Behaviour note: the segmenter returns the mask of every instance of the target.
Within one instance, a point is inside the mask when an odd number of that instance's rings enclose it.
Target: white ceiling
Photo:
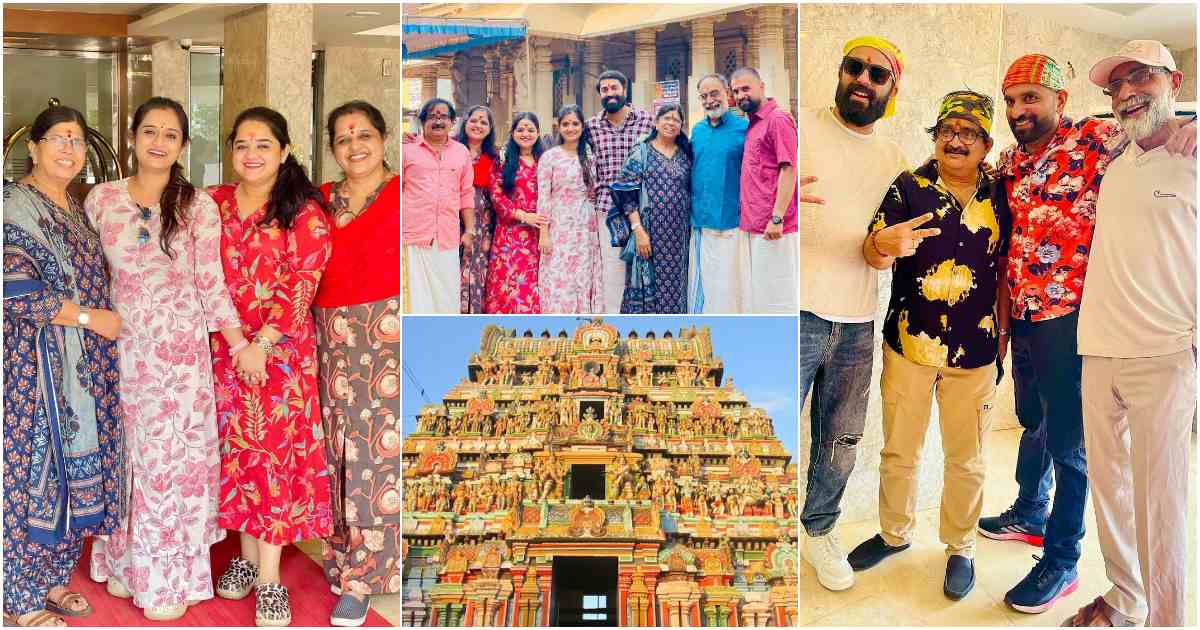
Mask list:
[[[198,3],[166,3],[142,4],[104,3],[75,4],[5,3],[6,8],[37,10],[117,14],[139,16],[129,26],[129,36],[152,39],[192,39],[195,44],[219,45],[223,42],[224,21],[226,17],[260,5],[247,3],[234,4]],[[399,47],[399,26],[401,15],[399,3],[379,4],[314,4],[314,41],[318,49],[329,46]],[[358,16],[349,15],[355,12],[373,12],[381,15]],[[361,35],[365,31],[372,31],[377,34]],[[387,27],[394,27],[392,36]]]
[[[1171,3],[1071,4],[1007,4],[1004,11],[1066,25],[1092,32],[1128,40],[1137,39],[1151,39],[1159,41],[1176,50],[1182,50],[1196,47],[1196,4],[1191,2],[1181,3]]]

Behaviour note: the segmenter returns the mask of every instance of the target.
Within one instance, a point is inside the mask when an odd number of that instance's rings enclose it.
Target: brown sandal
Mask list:
[[[47,596],[45,610],[62,616],[79,617],[83,617],[89,615],[93,610],[90,604],[81,594],[75,592],[67,591],[65,595],[57,602],[51,599],[48,593]],[[72,605],[77,602],[83,602],[87,607],[80,610],[74,610]]]
[[[4,625],[12,627],[66,627],[67,625],[64,619],[60,616],[51,613],[46,610],[40,610],[32,613],[24,624],[18,622],[19,616],[4,614],[3,617]]]

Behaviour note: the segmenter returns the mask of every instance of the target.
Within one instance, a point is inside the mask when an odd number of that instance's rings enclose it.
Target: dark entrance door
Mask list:
[[[617,585],[618,563],[616,558],[556,557],[553,563],[552,593],[553,603],[551,625],[564,627],[615,626],[619,625],[617,606]]]

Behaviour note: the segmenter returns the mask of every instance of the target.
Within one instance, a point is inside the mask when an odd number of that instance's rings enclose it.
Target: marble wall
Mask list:
[[[1009,64],[1018,57],[1033,51],[1049,55],[1066,67],[1069,76],[1067,114],[1073,117],[1111,111],[1111,103],[1086,77],[1093,62],[1118,50],[1125,41],[1026,16],[1015,5],[801,4],[799,18],[799,107],[827,107],[833,104],[843,44],[854,37],[875,33],[896,43],[906,57],[895,116],[876,124],[876,132],[897,142],[913,166],[925,160],[934,148],[924,129],[933,124],[943,94],[966,88],[993,96],[999,109],[992,129],[996,140],[990,159],[1014,141],[1004,116],[1000,83]],[[879,452],[882,446],[881,404],[877,385],[882,359],[877,343],[874,380],[864,437],[859,444],[858,463],[842,503],[846,522],[877,518]],[[937,505],[941,491],[943,458],[935,408],[926,444],[918,504],[920,509]],[[1011,371],[1006,365],[1006,377],[999,389],[993,429],[1019,427],[1014,410]],[[1195,99],[1195,49],[1174,53],[1188,77],[1180,100]],[[879,331],[890,293],[890,272],[881,274],[876,340],[883,343]],[[801,417],[799,466],[807,468],[810,443],[807,407]]]
[[[399,73],[401,61],[401,52],[398,46],[393,48],[333,47],[325,48],[325,67],[321,97],[322,108],[320,121],[317,163],[318,180],[323,182],[340,179],[341,173],[330,152],[325,124],[329,111],[350,100],[365,100],[379,108],[384,115],[391,136],[386,143],[385,154],[388,164],[398,171],[401,136],[399,132],[402,120]],[[390,70],[391,76],[382,76],[385,63]]]
[[[312,144],[308,130],[312,122],[313,91],[312,86],[313,6],[306,4],[272,4],[259,7],[225,18],[224,45],[225,49],[222,129],[227,134],[237,114],[249,107],[263,105],[277,110],[287,119],[292,142],[292,152],[306,169],[312,166]],[[225,179],[232,180],[232,169],[226,160]]]
[[[1193,102],[1197,100],[1196,79],[1197,67],[1196,63],[1197,57],[1197,49],[1194,47],[1182,50],[1171,50],[1178,68],[1184,75],[1178,101]]]
[[[190,53],[182,48],[179,40],[165,40],[154,44],[151,49],[152,74],[151,78],[153,95],[171,98],[188,107],[190,78]],[[136,107],[138,103],[133,103],[131,107]]]

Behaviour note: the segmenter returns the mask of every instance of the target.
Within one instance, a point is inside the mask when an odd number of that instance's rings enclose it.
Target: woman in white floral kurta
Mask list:
[[[162,196],[163,185],[181,186],[184,180],[175,161],[187,140],[187,117],[167,99],[152,99],[135,113],[133,129],[139,172],[133,178],[96,185],[85,201],[86,215],[99,234],[112,273],[111,299],[124,324],[119,340],[120,396],[125,418],[129,505],[122,527],[107,539],[94,541],[91,571],[94,579],[108,580],[108,592],[119,597],[131,597],[149,619],[168,620],[184,615],[188,604],[213,597],[209,547],[226,536],[217,525],[220,462],[209,332],[221,331],[235,346],[242,337],[237,312],[226,287],[219,255],[221,236],[217,204],[202,190],[194,188],[191,204],[176,211],[180,221],[168,244],[173,257],[167,254],[160,239],[163,228],[162,204],[149,202]]]
[[[559,112],[559,145],[544,153],[538,163],[537,179],[538,183],[537,213],[549,218],[549,230],[542,230],[538,282],[538,291],[543,313],[603,313],[603,305],[601,252],[597,228],[597,218],[588,184],[595,181],[594,163],[588,158],[586,166],[590,171],[586,179],[577,146],[583,142],[587,156],[588,143],[581,113],[576,105],[568,105]]]

